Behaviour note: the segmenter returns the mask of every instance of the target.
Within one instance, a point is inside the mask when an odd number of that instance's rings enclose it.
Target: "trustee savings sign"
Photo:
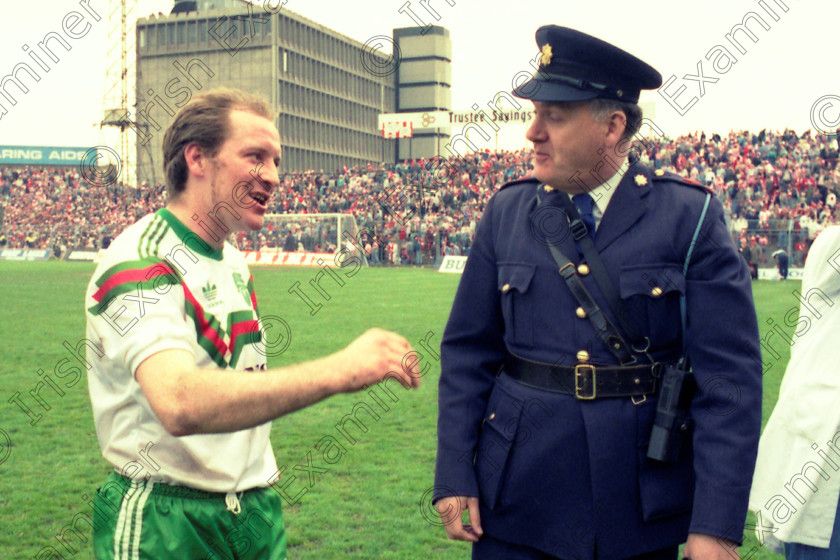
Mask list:
[[[386,131],[394,127],[418,129],[431,128],[446,128],[455,125],[470,123],[519,124],[528,122],[534,118],[533,110],[514,110],[506,111],[494,110],[488,111],[480,110],[478,111],[440,111],[416,113],[388,113],[379,115],[379,128]]]

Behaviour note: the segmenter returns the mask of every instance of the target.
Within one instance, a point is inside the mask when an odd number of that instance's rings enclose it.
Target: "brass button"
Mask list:
[[[576,308],[576,313],[577,317],[582,319],[587,317],[586,311],[581,307]]]
[[[493,420],[495,417],[496,416],[495,413],[491,413],[488,418],[488,420]]]
[[[661,288],[657,286],[656,286],[652,288],[651,293],[654,297],[658,297],[662,295],[663,292]]]
[[[504,284],[502,287],[502,292],[504,293],[508,292],[510,288],[510,284]]]
[[[589,353],[585,350],[580,350],[576,355],[577,360],[580,362],[588,362],[590,358],[590,357]]]
[[[590,271],[588,265],[584,263],[583,263],[578,266],[577,271],[579,274],[584,276],[589,274]]]

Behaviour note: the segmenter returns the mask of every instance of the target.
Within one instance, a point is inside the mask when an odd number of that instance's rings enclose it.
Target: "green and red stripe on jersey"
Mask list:
[[[98,288],[92,297],[98,303],[87,310],[96,316],[106,309],[113,298],[125,293],[143,290],[153,291],[162,287],[180,283],[180,277],[168,262],[155,258],[147,258],[138,260],[122,262],[106,270],[95,282]]]
[[[217,318],[211,314],[205,312],[203,308],[185,284],[182,284],[185,297],[185,306],[187,315],[191,317],[195,325],[198,344],[207,351],[212,360],[221,368],[226,368],[228,363],[225,358],[229,348],[224,341],[225,334]]]
[[[249,278],[247,284],[247,288],[249,292],[252,305],[252,307],[257,317],[259,317],[258,305],[254,288],[253,280],[253,276],[249,274]]]
[[[253,312],[249,311],[239,311],[232,313],[228,316],[230,341],[228,346],[231,350],[230,365],[235,365],[245,345],[257,343],[261,341],[261,332],[259,324]]]
[[[92,297],[98,303],[87,309],[94,315],[102,313],[113,298],[123,294],[140,290],[153,291],[167,285],[181,284],[184,293],[186,314],[192,319],[195,326],[198,343],[218,366],[224,368],[235,365],[245,345],[261,342],[261,335],[258,321],[257,302],[253,286],[253,277],[249,277],[247,285],[253,310],[234,312],[228,316],[228,334],[222,327],[218,319],[213,315],[206,312],[175,270],[167,261],[155,258],[148,258],[120,263],[106,270],[95,282],[98,288]],[[230,360],[225,359],[230,352]]]

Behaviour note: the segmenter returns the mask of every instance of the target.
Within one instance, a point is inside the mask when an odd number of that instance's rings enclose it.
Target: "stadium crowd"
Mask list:
[[[360,239],[371,264],[430,264],[444,255],[466,255],[486,202],[501,184],[529,174],[531,149],[513,151],[479,151],[466,156],[349,168],[330,173],[320,172],[290,173],[281,177],[281,187],[274,195],[268,212],[281,214],[352,213],[361,231]],[[673,139],[655,138],[639,139],[634,146],[641,161],[655,169],[671,171],[711,188],[724,205],[729,226],[747,261],[756,266],[772,266],[772,254],[778,247],[791,248],[791,265],[801,265],[811,243],[827,225],[835,223],[840,176],[837,136],[762,131],[758,133],[732,132],[726,135],[698,133]],[[53,249],[57,256],[67,248],[98,249],[140,217],[165,205],[164,186],[132,188],[116,185],[100,187],[88,184],[75,168],[16,167],[0,169],[0,206],[5,208],[0,236],[0,247]],[[293,251],[335,252],[334,243],[319,235],[316,227],[303,221],[271,223],[262,232],[237,236],[239,248],[279,247]]]
[[[3,226],[0,230],[0,247],[39,249],[52,249],[58,257],[68,248],[87,249],[103,248],[124,229],[143,216],[165,205],[165,189],[163,185],[141,189],[125,188],[120,185],[98,186],[89,184],[76,168],[26,167],[0,168],[0,206],[3,210]]]

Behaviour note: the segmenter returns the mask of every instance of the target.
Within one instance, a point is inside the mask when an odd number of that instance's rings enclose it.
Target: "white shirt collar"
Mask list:
[[[617,172],[603,183],[589,192],[595,203],[593,209],[593,215],[595,219],[596,228],[600,225],[600,221],[604,214],[613,195],[618,185],[623,178],[629,168],[629,160],[625,159],[623,163],[619,168]]]

